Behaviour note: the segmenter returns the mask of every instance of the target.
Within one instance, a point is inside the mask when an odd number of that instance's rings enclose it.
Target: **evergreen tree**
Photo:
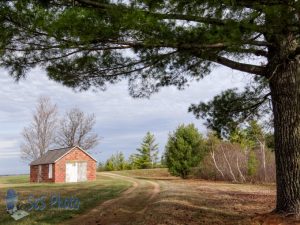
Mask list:
[[[219,95],[215,96],[211,101],[206,102],[202,102],[198,104],[193,104],[189,107],[189,111],[194,113],[197,118],[201,118],[206,120],[205,124],[208,128],[212,130],[217,134],[219,138],[229,139],[233,132],[235,132],[241,127],[245,126],[252,121],[261,119],[263,117],[271,118],[270,113],[270,109],[269,104],[266,104],[269,96],[266,92],[267,91],[265,84],[260,84],[256,86],[254,85],[247,87],[246,86],[246,90],[242,92],[238,92],[237,89],[231,89],[224,91]],[[258,104],[259,101],[264,101],[260,104]]]
[[[115,169],[112,158],[111,158],[107,160],[105,164],[105,170],[108,171],[114,171]]]
[[[128,165],[129,169],[137,169],[137,167],[136,163],[137,159],[136,154],[131,154],[129,157],[128,161]]]
[[[250,176],[250,177],[256,174],[258,165],[258,163],[255,152],[252,150],[250,150],[248,158],[248,176]]]
[[[139,153],[135,155],[135,162],[134,162],[137,167],[137,168],[142,169],[152,168],[156,165],[158,157],[158,144],[155,143],[155,139],[154,135],[149,132],[148,131],[146,135],[144,138],[140,148],[136,149]]]
[[[127,167],[127,163],[125,159],[124,154],[122,152],[118,152],[116,155],[117,167],[118,170],[125,170]]]
[[[174,175],[179,176],[185,179],[190,174],[191,168],[197,166],[201,161],[206,153],[206,149],[202,135],[198,131],[193,124],[186,125],[188,126],[182,125],[179,126],[174,133],[170,134],[167,144],[165,148],[165,154],[166,164],[169,169],[170,173]]]
[[[127,163],[125,159],[124,154],[121,152],[116,152],[118,153],[114,154],[106,161],[105,166],[105,170],[109,171],[113,171],[124,170],[127,168]]]

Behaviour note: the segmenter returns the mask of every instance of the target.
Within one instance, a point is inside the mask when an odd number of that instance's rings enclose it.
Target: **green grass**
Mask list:
[[[37,224],[42,225],[57,224],[83,213],[109,199],[117,197],[120,193],[130,187],[131,183],[120,179],[116,179],[97,174],[97,180],[93,182],[89,182],[69,184],[33,184],[28,182],[29,178],[28,176],[14,176],[0,177],[0,225],[11,225],[15,224],[22,225],[30,225]],[[15,189],[19,196],[19,202],[28,203],[28,197],[32,194],[37,198],[42,196],[46,196],[46,208],[42,211],[29,211],[30,215],[18,221],[14,221],[6,212],[5,200],[5,193],[8,188],[12,188]],[[80,200],[80,206],[79,210],[69,210],[54,208],[50,208],[50,201],[52,193],[60,194],[61,198],[64,198],[74,196]],[[25,210],[29,208],[29,204],[24,206]]]
[[[29,177],[26,175],[20,175],[16,176],[0,176],[0,185],[3,184],[8,184],[12,185],[19,184],[24,184],[28,183],[28,181]]]

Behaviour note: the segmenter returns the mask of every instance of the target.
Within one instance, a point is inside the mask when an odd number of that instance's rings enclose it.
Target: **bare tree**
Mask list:
[[[231,165],[226,155],[223,147],[222,144],[220,146],[222,150],[224,157],[225,160],[228,166],[229,170],[234,182],[237,182],[237,180],[234,173],[233,172]]]
[[[34,160],[43,155],[54,143],[56,126],[57,124],[57,109],[56,105],[51,103],[50,98],[46,97],[40,97],[31,123],[28,127],[25,127],[22,133],[24,140],[20,147],[21,147],[21,158],[26,161]]]
[[[236,160],[237,164],[237,167],[240,177],[242,180],[242,182],[246,182],[245,176],[243,174],[240,168],[239,163],[239,157],[237,154],[236,158],[237,162]]]
[[[210,153],[211,155],[211,157],[214,163],[214,165],[217,170],[217,172],[218,170],[224,180],[224,174],[220,168],[219,167],[217,163],[215,158],[215,154],[214,150]]]
[[[65,114],[65,118],[61,119],[60,125],[56,139],[56,144],[61,147],[72,146],[78,145],[86,150],[90,149],[94,147],[98,144],[99,140],[98,135],[92,132],[94,126],[96,122],[94,114],[89,115],[85,115],[81,110],[77,108],[73,108]]]

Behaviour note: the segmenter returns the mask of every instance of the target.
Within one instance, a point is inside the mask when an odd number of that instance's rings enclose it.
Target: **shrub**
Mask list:
[[[180,125],[173,134],[170,134],[166,147],[165,152],[165,156],[166,164],[171,174],[185,178],[190,174],[191,168],[197,166],[203,158],[205,154],[206,150],[204,143],[204,139],[197,129],[193,124],[186,125]]]

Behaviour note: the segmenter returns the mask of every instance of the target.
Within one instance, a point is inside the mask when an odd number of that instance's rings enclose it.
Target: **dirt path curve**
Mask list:
[[[124,225],[128,224],[132,225],[136,221],[140,219],[146,211],[149,205],[154,202],[155,198],[160,191],[160,187],[159,184],[153,181],[132,178],[111,173],[101,173],[102,175],[111,177],[115,179],[121,179],[132,182],[133,185],[125,191],[118,197],[104,202],[100,205],[87,213],[74,218],[67,223],[63,224],[74,225]]]

